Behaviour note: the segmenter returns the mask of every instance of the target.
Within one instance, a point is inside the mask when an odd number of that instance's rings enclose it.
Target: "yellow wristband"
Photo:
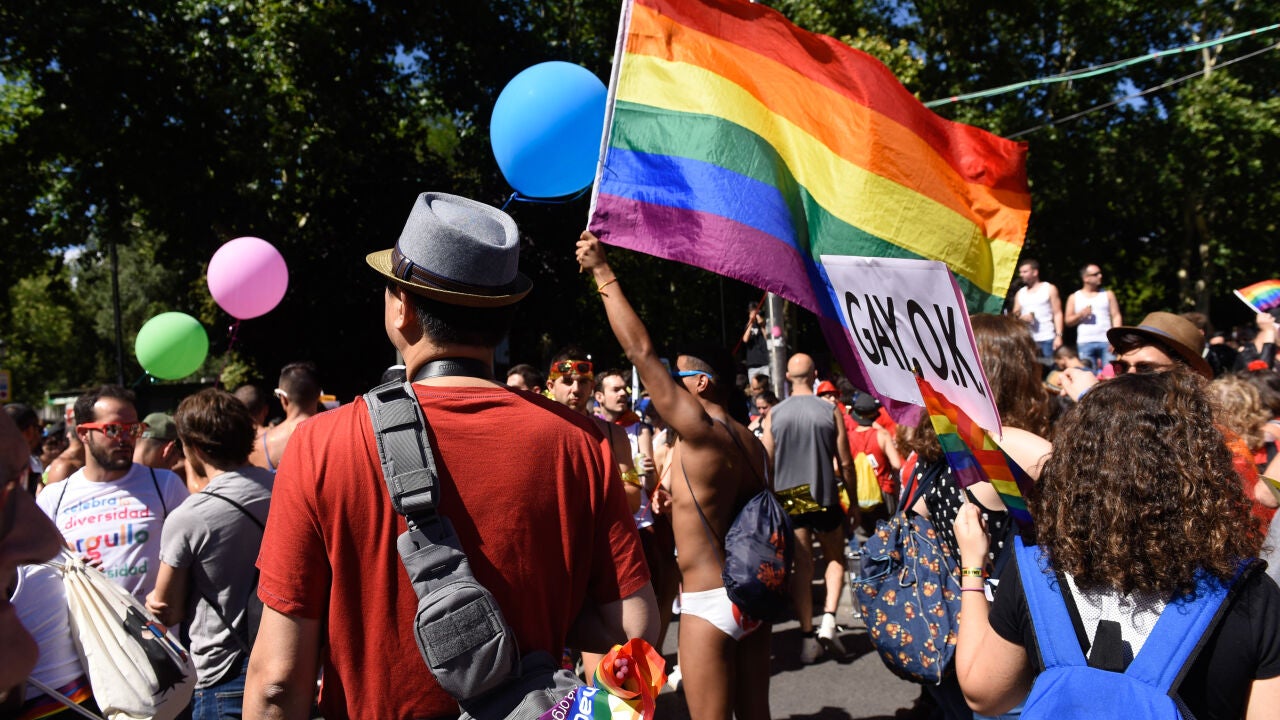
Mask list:
[[[643,487],[638,471],[633,468],[621,472],[621,478],[624,483],[638,487]]]
[[[618,279],[615,274],[615,277],[601,285],[597,285],[597,293],[604,297],[608,297],[606,293],[603,292],[604,288],[611,284],[616,283]]]
[[[960,571],[961,577],[974,577],[981,578],[985,577],[983,569],[979,567],[971,567],[969,568],[961,568]]]

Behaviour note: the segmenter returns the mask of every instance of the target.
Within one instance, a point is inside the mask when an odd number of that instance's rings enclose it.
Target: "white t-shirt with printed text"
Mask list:
[[[100,569],[142,602],[155,585],[158,569],[162,525],[165,517],[188,497],[188,490],[180,477],[167,470],[157,470],[135,463],[124,477],[111,482],[94,482],[87,479],[82,468],[61,483],[49,486],[37,498],[37,504],[54,522],[73,552],[92,561],[101,560]]]

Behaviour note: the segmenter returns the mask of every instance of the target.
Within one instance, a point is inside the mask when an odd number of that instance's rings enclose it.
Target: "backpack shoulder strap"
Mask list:
[[[704,527],[711,541],[713,549],[720,547],[721,540],[714,532],[699,503],[683,462],[683,452],[680,458],[681,468],[692,500]],[[716,418],[711,419],[723,426],[740,451],[750,468],[751,467],[749,457],[745,448],[727,424]],[[724,558],[722,552],[717,552],[717,556],[724,562]],[[763,491],[768,492],[769,488],[766,482]],[[752,467],[753,474],[763,481]]]
[[[58,521],[58,514],[66,493],[70,478],[70,476],[61,481],[62,489],[51,515],[51,520],[56,524]]]
[[[262,530],[265,531],[265,525],[255,516],[251,513],[241,504],[221,494],[205,489],[201,493],[216,498],[217,498],[231,505]]]
[[[1248,574],[1253,563],[1245,562],[1238,568],[1236,576],[1230,582],[1222,582],[1217,578],[1202,572],[1198,578],[1193,597],[1177,599],[1167,604],[1141,649],[1128,668],[1125,674],[1168,692],[1179,678],[1188,661],[1201,646],[1210,629],[1218,620],[1225,609],[1224,602],[1243,575]]]
[[[167,516],[168,512],[163,493],[158,483],[158,479],[155,472],[154,468],[148,467],[152,481],[160,501],[163,513],[161,517],[162,522]]]
[[[720,548],[721,539],[715,534],[698,501],[687,472],[683,462],[683,453],[680,459],[681,469],[690,493],[691,498],[703,525],[710,539],[713,549]],[[717,555],[723,565],[724,558],[721,552],[717,550]]]
[[[1046,668],[1065,666],[1087,666],[1087,661],[1082,650],[1055,575],[1050,572],[1047,557],[1038,546],[1024,546],[1021,537],[1014,537],[1014,546],[1020,578],[1024,591],[1042,664]]]
[[[930,489],[932,485],[948,467],[947,461],[943,460],[929,465],[920,475],[919,483],[914,483],[915,472],[911,473],[904,495],[904,500],[898,511],[904,514],[911,509],[918,500]],[[921,462],[918,458],[917,463]]]
[[[373,427],[379,459],[392,504],[396,512],[407,517],[417,514],[434,515],[438,500],[438,478],[434,455],[426,429],[425,419],[410,382],[393,381],[377,387],[364,395]]]

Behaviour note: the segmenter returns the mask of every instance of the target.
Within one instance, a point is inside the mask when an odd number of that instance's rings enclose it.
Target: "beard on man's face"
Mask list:
[[[104,447],[96,442],[87,443],[89,451],[93,457],[102,468],[109,471],[121,471],[130,469],[133,463],[133,448],[119,444],[115,448]]]

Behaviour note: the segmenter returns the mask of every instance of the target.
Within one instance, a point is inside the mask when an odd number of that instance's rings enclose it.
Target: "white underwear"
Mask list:
[[[681,592],[680,597],[681,613],[702,618],[735,640],[739,640],[757,629],[762,623],[743,614],[738,607],[731,602],[724,587],[709,590],[696,592]]]

